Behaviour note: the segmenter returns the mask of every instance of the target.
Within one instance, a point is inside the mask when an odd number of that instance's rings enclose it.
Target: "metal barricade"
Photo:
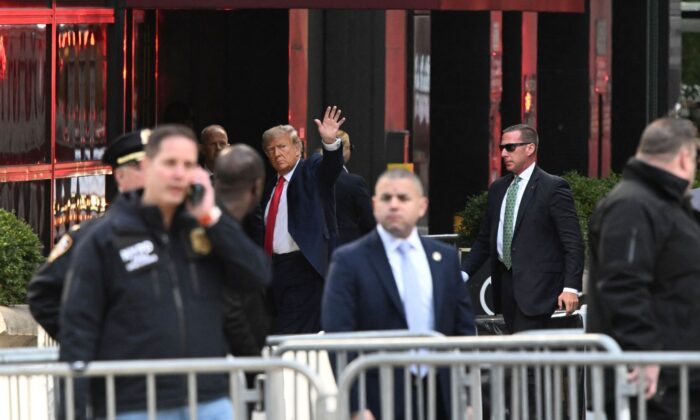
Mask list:
[[[42,419],[55,417],[53,409],[57,384],[51,377],[38,377],[28,378],[17,376],[8,376],[0,378],[0,418],[7,420]],[[0,349],[0,366],[14,364],[49,363],[58,361],[58,348],[39,348],[12,348]]]
[[[386,380],[394,367],[403,367],[405,372],[409,366],[418,364],[429,366],[427,381],[429,389],[427,419],[435,419],[436,396],[435,392],[436,368],[447,367],[451,370],[473,369],[479,367],[488,369],[495,379],[492,385],[494,394],[504,396],[507,391],[503,375],[509,369],[516,377],[521,367],[541,367],[560,377],[565,370],[574,371],[580,367],[589,368],[595,372],[591,386],[593,390],[592,406],[594,420],[606,419],[604,392],[605,385],[604,370],[610,368],[614,389],[612,418],[626,420],[631,419],[630,398],[635,397],[636,418],[643,420],[647,417],[643,380],[634,385],[627,382],[627,367],[638,367],[652,365],[660,365],[671,372],[676,370],[679,378],[679,395],[678,399],[679,419],[689,420],[690,383],[689,369],[700,367],[700,352],[690,353],[657,352],[643,353],[580,353],[564,352],[550,353],[543,359],[541,354],[525,353],[499,353],[381,354],[366,355],[350,363],[340,377],[338,384],[338,419],[347,419],[349,415],[349,398],[351,388],[363,373],[370,369],[379,369],[380,375],[385,377],[382,382],[381,409],[382,418],[395,418],[394,405],[394,391],[390,380]],[[510,408],[510,418],[527,418],[527,411],[519,410],[527,399],[526,387],[510,395],[510,407],[506,407],[507,401],[503,397],[492,400],[491,419],[504,420]],[[564,412],[560,403],[564,397],[564,390],[560,387],[545,387],[542,397],[546,404],[544,419],[576,418],[575,404],[571,405],[568,412]],[[461,390],[453,387],[449,390],[453,396],[449,419],[479,418],[465,406],[460,406],[457,395]],[[569,398],[576,399],[578,394],[572,377],[566,392]],[[470,383],[470,387],[477,387],[476,383]],[[415,418],[409,415],[406,420]]]
[[[394,337],[381,337],[360,339],[350,338],[318,338],[314,340],[291,340],[281,343],[272,354],[278,356],[288,352],[333,352],[336,356],[335,377],[339,378],[346,368],[351,353],[357,353],[360,358],[367,353],[384,352],[404,352],[418,350],[437,352],[507,351],[512,352],[517,351],[528,352],[539,351],[540,357],[548,357],[549,353],[556,351],[574,351],[584,349],[619,354],[621,350],[618,344],[610,337],[598,334],[582,334],[577,332],[553,330],[547,334],[533,335],[528,334],[507,336],[463,337],[420,337],[416,338]],[[465,393],[457,395],[465,406],[469,401],[474,418],[481,418],[483,411],[482,403],[481,372],[477,367],[467,373],[456,370],[450,374],[451,388],[456,389],[470,384],[469,399]],[[366,407],[366,377],[363,372],[358,381],[359,408]],[[511,383],[515,384],[519,377],[527,374],[521,370]],[[550,386],[563,383],[561,379],[554,382],[546,381]],[[570,371],[566,373],[575,379],[579,374]],[[489,375],[492,380],[500,379]],[[574,410],[578,411],[580,407],[574,406]],[[518,380],[528,381],[526,377]],[[537,411],[543,413],[541,407]]]
[[[83,378],[104,378],[106,386],[106,419],[114,419],[117,413],[116,404],[115,378],[129,376],[145,376],[148,419],[156,419],[156,378],[165,375],[182,375],[186,377],[187,386],[188,410],[191,419],[196,419],[197,401],[197,374],[229,373],[229,396],[233,404],[235,419],[247,419],[249,414],[245,402],[244,395],[246,388],[244,372],[263,371],[269,374],[279,371],[290,370],[301,376],[313,391],[316,403],[313,409],[316,418],[320,420],[331,420],[335,411],[335,391],[325,387],[315,374],[309,367],[295,362],[279,359],[253,358],[213,358],[209,359],[171,359],[120,361],[97,361],[85,364],[79,362],[71,364],[63,363],[30,364],[18,363],[0,365],[0,378],[16,377],[21,378],[60,378],[65,380],[65,414],[67,420],[74,419],[76,414],[74,404],[76,380]],[[25,418],[38,418],[30,413]],[[6,419],[16,414],[10,413]],[[268,415],[268,419],[275,418]]]
[[[377,331],[341,332],[312,334],[290,335],[277,335],[268,337],[266,355],[273,357],[288,358],[307,364],[321,379],[331,387],[335,387],[335,378],[330,369],[330,364],[327,353],[323,347],[316,344],[332,340],[343,340],[345,344],[360,343],[367,339],[383,340],[394,338],[437,338],[445,336],[435,331],[384,330],[386,331]],[[315,402],[310,396],[310,392],[298,386],[288,387],[290,383],[296,384],[297,379],[288,373],[284,376],[279,374],[265,377],[265,385],[271,392],[286,396],[288,398],[267,401],[266,406],[272,414],[271,418],[280,419],[293,417],[298,420],[312,418],[309,414],[312,410],[303,408],[304,403],[311,405]],[[301,343],[306,343],[306,348],[295,350],[290,347],[288,343]],[[295,401],[293,406],[284,402]]]
[[[21,348],[12,348],[0,349],[0,364],[23,363],[45,363],[58,361],[58,347],[45,348],[23,347]]]

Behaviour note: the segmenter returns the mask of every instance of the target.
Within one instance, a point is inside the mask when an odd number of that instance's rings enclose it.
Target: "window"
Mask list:
[[[0,207],[12,211],[31,225],[44,244],[46,253],[52,242],[74,224],[103,212],[106,206],[105,175],[111,170],[100,162],[106,143],[107,112],[108,26],[114,22],[114,11],[110,9],[88,8],[60,8],[85,4],[78,0],[59,1],[56,9],[50,8],[52,2],[43,0],[28,0],[16,1],[0,0],[0,7],[12,7],[0,11]]]

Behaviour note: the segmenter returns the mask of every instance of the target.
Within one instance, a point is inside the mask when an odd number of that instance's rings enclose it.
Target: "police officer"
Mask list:
[[[227,353],[222,325],[223,317],[222,286],[227,282],[243,290],[267,286],[269,278],[239,275],[246,256],[237,252],[230,218],[221,218],[221,210],[215,205],[214,194],[207,172],[197,165],[197,143],[191,128],[175,125],[164,125],[153,130],[145,148],[146,156],[142,162],[145,190],[126,194],[112,206],[108,215],[88,233],[78,246],[69,273],[61,307],[60,358],[65,361],[222,357]],[[199,418],[229,419],[233,416],[228,393],[227,374],[199,376],[197,388]],[[169,375],[157,379],[156,395],[159,414],[187,416],[187,381],[183,376]],[[116,408],[118,413],[146,417],[146,385],[144,377],[116,377]],[[105,416],[104,380],[91,383],[94,415]]]
[[[59,311],[61,295],[73,248],[98,219],[91,219],[72,227],[69,232],[63,235],[53,248],[46,262],[35,274],[28,286],[28,301],[30,310],[35,319],[52,339],[57,340],[59,333]],[[104,163],[112,166],[115,179],[119,191],[124,192],[142,188],[143,180],[140,163],[145,155],[143,145],[147,141],[150,130],[145,129],[125,134],[115,139],[107,148],[102,159]]]

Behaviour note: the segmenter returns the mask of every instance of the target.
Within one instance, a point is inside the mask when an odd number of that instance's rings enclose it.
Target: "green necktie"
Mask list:
[[[510,186],[507,193],[504,219],[503,234],[503,248],[502,252],[503,262],[506,267],[510,269],[512,265],[511,250],[515,217],[515,209],[518,191],[518,184],[520,180],[520,177],[516,176]]]

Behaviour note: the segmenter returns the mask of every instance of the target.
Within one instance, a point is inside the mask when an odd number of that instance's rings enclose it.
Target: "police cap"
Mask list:
[[[125,164],[141,161],[145,155],[144,146],[148,141],[150,134],[150,129],[143,129],[121,135],[109,144],[103,156],[102,161],[106,164],[108,164],[115,168]]]

